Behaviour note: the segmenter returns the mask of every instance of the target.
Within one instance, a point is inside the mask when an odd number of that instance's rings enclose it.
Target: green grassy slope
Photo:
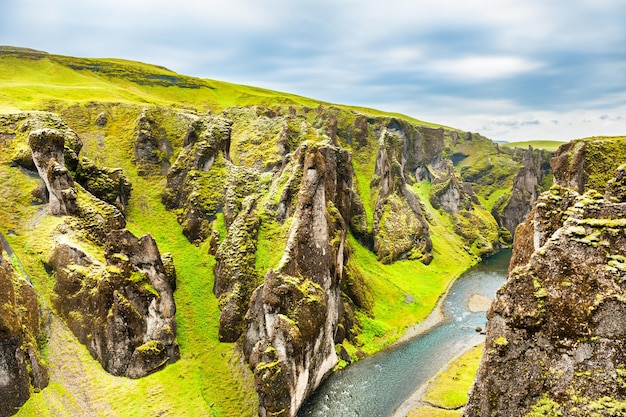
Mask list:
[[[500,144],[501,147],[508,148],[521,148],[525,149],[530,146],[534,149],[541,149],[553,152],[557,150],[559,146],[567,142],[544,140],[530,140],[532,141],[512,142],[504,143]]]
[[[102,166],[121,167],[134,185],[127,216],[129,229],[137,234],[152,233],[161,251],[173,253],[178,276],[178,288],[175,293],[181,360],[162,371],[136,381],[106,374],[58,318],[52,321],[52,335],[44,352],[49,360],[52,378],[50,386],[30,399],[18,415],[22,416],[91,414],[100,416],[189,415],[243,416],[256,413],[256,398],[250,373],[242,362],[235,345],[220,343],[217,337],[219,309],[212,291],[214,258],[208,253],[206,244],[197,247],[187,243],[174,214],[165,210],[160,200],[164,184],[164,176],[140,177],[132,160],[135,122],[144,107],[161,106],[160,117],[176,154],[181,149],[184,132],[177,121],[179,109],[193,112],[220,111],[230,106],[302,106],[312,108],[328,104],[312,99],[263,89],[183,76],[160,67],[134,62],[111,59],[78,59],[12,48],[0,48],[0,114],[29,110],[47,110],[59,113],[67,124],[78,133],[84,143],[82,154]],[[376,299],[372,316],[359,314],[363,327],[359,346],[348,346],[351,355],[358,349],[371,354],[396,341],[407,328],[426,317],[451,282],[479,259],[470,255],[461,238],[453,232],[452,217],[429,204],[430,184],[424,183],[412,189],[421,197],[429,218],[434,250],[434,260],[428,267],[417,261],[400,261],[390,265],[381,265],[374,255],[353,238],[349,240],[353,259],[361,270]],[[48,308],[53,284],[41,264],[50,244],[43,237],[58,224],[58,218],[43,215],[38,206],[30,206],[31,192],[38,180],[8,165],[15,146],[23,146],[26,137],[0,143],[0,227],[7,236],[32,277],[44,307]],[[353,152],[358,190],[364,203],[371,228],[375,199],[368,186],[374,172],[376,150],[364,147]],[[276,249],[287,229],[262,229],[256,266],[261,272],[276,264],[281,255]],[[390,116],[429,126],[436,126],[404,116],[368,109],[337,106],[371,116]],[[110,120],[104,127],[96,126],[95,119],[103,111]]]
[[[125,103],[136,103],[219,111],[232,106],[267,105],[296,105],[314,107],[329,103],[292,94],[267,89],[181,75],[162,67],[138,62],[116,59],[77,58],[55,55],[23,48],[5,46],[0,49],[0,112],[12,112],[18,110],[42,110],[52,101],[80,103],[96,102]],[[336,105],[340,107],[351,109],[367,115],[396,117],[430,126],[439,126],[399,114],[361,107]]]

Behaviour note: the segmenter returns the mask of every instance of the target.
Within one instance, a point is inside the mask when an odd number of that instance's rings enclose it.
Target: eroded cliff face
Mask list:
[[[356,344],[360,326],[355,310],[372,315],[374,300],[357,264],[351,260],[347,236],[350,232],[373,251],[382,263],[416,259],[428,265],[434,257],[425,203],[417,190],[431,184],[428,202],[454,221],[455,229],[473,256],[484,256],[499,249],[498,225],[480,203],[470,183],[464,181],[443,154],[447,147],[464,143],[471,149],[472,137],[461,139],[458,133],[416,125],[390,118],[367,118],[334,109],[234,107],[219,115],[193,117],[183,141],[183,148],[169,172],[162,202],[176,212],[186,237],[197,245],[210,239],[210,249],[216,258],[214,291],[220,305],[219,340],[227,342],[242,341],[244,354],[255,377],[260,416],[295,415],[304,400],[336,365],[339,353],[346,362],[352,359],[342,344],[345,339]],[[352,156],[372,160],[372,178],[359,176]],[[269,246],[274,253],[259,255],[260,245]],[[227,231],[219,229],[222,221]]]
[[[81,139],[55,114],[35,114],[17,116],[14,125],[15,132],[26,136],[29,155],[20,148],[13,159],[14,164],[40,177],[44,186],[33,194],[37,203],[50,202],[40,216],[47,214],[59,217],[55,228],[41,232],[50,234],[42,238],[50,242],[48,254],[42,253],[42,259],[55,281],[51,301],[55,311],[66,323],[81,343],[85,344],[92,355],[109,373],[137,378],[158,370],[180,357],[176,340],[175,305],[173,295],[175,284],[175,273],[170,256],[161,256],[153,238],[148,235],[138,238],[124,228],[126,224],[123,212],[129,200],[132,187],[122,170],[100,167],[88,159],[78,157],[83,145]],[[21,285],[26,300],[30,300],[29,314],[37,315],[38,311],[34,294],[28,285]]]
[[[408,187],[406,171],[416,170],[429,162],[421,160],[418,155],[422,149],[421,136],[418,131],[405,129],[392,123],[391,125],[383,128],[380,134],[378,154],[376,160],[375,185],[380,187],[375,209],[374,222],[372,230],[374,243],[373,249],[383,263],[390,263],[402,258],[420,259],[425,263],[429,263],[432,258],[432,242],[429,235],[428,224],[423,214],[419,199]],[[434,155],[428,155],[424,158],[434,159]],[[443,134],[440,141],[443,146]]]
[[[0,235],[0,301],[0,358],[0,416],[11,416],[27,401],[31,394],[31,390],[37,392],[47,386],[49,381],[48,374],[39,350],[40,325],[39,304],[36,294],[30,283],[25,280],[13,266],[9,259],[12,255],[9,248],[5,248],[3,243],[4,237]]]
[[[546,151],[538,150],[534,150],[530,147],[521,155],[522,165],[517,172],[514,178],[512,188],[510,192],[505,194],[497,201],[492,210],[492,213],[500,225],[506,228],[513,236],[518,225],[522,223],[531,210],[539,195],[547,187],[551,185],[551,170],[549,165],[550,153]]]
[[[555,185],[550,191],[541,195],[525,223],[518,227],[507,282],[498,292],[490,311],[484,355],[463,416],[554,416],[621,415],[626,407],[626,393],[624,382],[626,366],[626,312],[624,279],[626,268],[626,201],[624,197],[624,166],[619,167],[612,180],[604,183],[603,195],[594,189],[600,180],[596,174],[606,178],[605,169],[615,172],[620,159],[609,153],[600,153],[589,159],[580,153],[582,149],[624,148],[624,140],[601,142],[587,141],[562,147],[553,160]],[[587,164],[603,165],[603,170],[596,170]]]
[[[168,274],[154,239],[149,234],[138,238],[126,229],[116,229],[107,234],[104,252],[104,263],[87,253],[76,241],[72,233],[60,233],[49,261],[51,269],[56,273],[56,282],[52,299],[53,304],[80,342],[86,345],[92,356],[102,364],[103,368],[112,374],[138,378],[158,370],[180,358],[176,335],[175,308],[173,293],[175,278],[172,271]]]
[[[452,247],[474,260],[497,251],[502,239],[497,223],[478,197],[487,199],[500,178],[512,178],[519,165],[486,138],[390,117],[369,116],[340,108],[319,106],[231,107],[218,114],[164,108],[90,105],[59,109],[82,128],[79,138],[57,115],[21,116],[10,123],[12,146],[18,149],[11,164],[32,175],[51,166],[60,174],[46,179],[33,194],[34,204],[47,203],[56,225],[44,231],[51,247],[38,255],[52,276],[50,304],[90,353],[109,373],[136,378],[158,370],[179,357],[173,296],[176,280],[171,256],[161,255],[151,236],[136,237],[126,230],[126,208],[135,216],[150,216],[143,187],[165,183],[160,202],[173,213],[189,243],[210,252],[215,261],[213,270],[188,279],[198,283],[214,277],[213,289],[220,311],[217,335],[221,342],[236,342],[254,377],[260,415],[295,415],[304,400],[341,359],[347,363],[362,356],[361,320],[374,321],[376,301],[367,275],[353,252],[371,250],[373,263],[418,262],[427,265]],[[506,161],[512,165],[493,179],[482,181],[483,173],[470,170],[450,154],[497,164]],[[126,158],[123,170],[100,166]],[[433,230],[444,230],[447,237],[433,236]],[[104,142],[118,139],[119,149]],[[16,143],[30,134],[31,142]],[[80,155],[84,146],[90,158]],[[193,297],[209,297],[206,292]]]

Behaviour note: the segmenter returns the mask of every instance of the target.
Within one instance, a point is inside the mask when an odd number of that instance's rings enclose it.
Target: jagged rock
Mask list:
[[[513,235],[517,226],[524,221],[525,217],[532,208],[540,193],[544,190],[542,186],[542,182],[545,176],[549,174],[550,170],[548,164],[550,153],[543,151],[534,151],[530,146],[525,152],[522,158],[522,166],[518,171],[513,181],[513,187],[510,193],[505,193],[494,205],[492,213],[498,224],[504,227]]]
[[[626,139],[623,137],[609,138],[596,138],[576,140],[560,146],[550,163],[554,174],[554,183],[560,186],[574,190],[581,194],[588,188],[594,189],[603,194],[607,184],[614,176],[616,170],[623,162],[626,157]]]
[[[139,239],[125,229],[111,231],[107,237],[105,252],[106,266],[63,235],[59,237],[49,262],[56,276],[52,303],[81,343],[85,344],[92,356],[101,363],[105,370],[115,375],[123,375],[132,378],[138,378],[158,370],[178,359],[180,355],[176,337],[175,306],[171,284],[173,272],[166,270],[154,240],[149,234]]]
[[[101,112],[97,117],[95,123],[98,126],[102,127],[106,125],[108,121],[108,118],[106,113],[105,112]]]
[[[242,210],[229,228],[229,232],[217,251],[214,272],[215,278],[214,293],[219,299],[221,313],[220,318],[219,337],[220,341],[233,342],[240,337],[243,331],[243,322],[252,292],[256,289],[260,282],[255,267],[259,220],[254,211],[256,196],[249,196],[244,201]]]
[[[572,158],[572,164],[564,164],[562,155],[556,157],[554,174],[559,183],[586,189],[585,195],[557,185],[540,197],[525,223],[518,227],[514,244],[514,251],[506,283],[498,292],[490,311],[484,355],[463,416],[563,415],[572,416],[605,415],[620,415],[626,406],[625,376],[626,372],[626,227],[626,205],[621,198],[620,188],[609,186],[605,196],[588,187],[593,178],[577,173],[573,167],[585,171],[584,164]],[[614,184],[622,181],[619,170]],[[608,154],[603,156],[608,162],[615,156]],[[565,149],[583,149],[579,145]]]
[[[77,188],[80,199],[80,203],[74,217],[66,221],[73,225],[75,230],[82,230],[87,237],[98,244],[105,242],[107,236],[111,231],[121,229],[126,226],[126,221],[124,216],[118,208],[99,199],[87,192],[78,185]]]
[[[227,119],[210,116],[205,116],[194,121],[190,126],[184,140],[184,148],[167,174],[167,184],[162,196],[163,204],[170,210],[181,209],[178,220],[183,226],[183,233],[192,242],[204,241],[211,234],[211,222],[215,219],[215,215],[224,206],[224,193],[226,170],[226,166],[229,162],[230,132],[231,122]]]
[[[40,355],[38,346],[39,330],[39,306],[36,294],[31,285],[19,276],[5,255],[10,249],[3,246],[4,237],[0,235],[0,301],[0,358],[0,416],[4,417],[12,415],[29,399],[32,389],[36,392],[46,387],[49,381],[48,374]]]
[[[445,180],[440,180],[433,182],[431,189],[430,201],[432,206],[436,209],[442,208],[450,214],[457,214],[462,210],[471,210],[473,201],[476,199],[470,184],[468,187],[461,182],[450,166],[450,171]]]
[[[56,215],[72,215],[78,212],[78,207],[76,199],[77,193],[73,180],[65,165],[64,151],[65,145],[65,136],[56,130],[50,129],[33,130],[29,135],[29,145],[31,149],[34,163],[40,176],[45,182],[49,195],[49,209],[51,214]]]
[[[174,262],[172,253],[165,253],[161,255],[161,258],[170,287],[174,292],[177,287],[177,276]]]
[[[350,192],[352,177],[349,153],[329,145],[304,144],[293,158],[302,161],[302,180],[296,209],[285,252],[278,268],[268,272],[265,277],[265,283],[254,291],[245,321],[244,352],[254,374],[259,400],[259,415],[263,417],[276,415],[295,416],[303,401],[320,383],[337,362],[334,343],[342,308],[340,284],[343,275],[345,238],[350,211]]]
[[[145,109],[140,113],[135,129],[134,160],[140,176],[145,176],[166,174],[170,168],[170,158],[172,155],[172,144],[168,138],[168,134],[164,126],[161,124],[163,115],[163,109],[155,108]]]
[[[80,184],[89,192],[99,199],[115,206],[123,212],[126,208],[131,195],[132,185],[128,179],[120,168],[98,168],[92,161],[85,157],[81,157],[76,170],[75,179]]]
[[[421,259],[425,263],[429,263],[432,258],[431,252],[432,246],[427,222],[424,217],[418,197],[406,186],[405,166],[407,147],[416,142],[408,141],[406,135],[395,129],[384,129],[381,133],[379,149],[376,162],[376,174],[379,179],[378,184],[373,185],[381,187],[375,209],[373,229],[374,250],[379,260],[385,263],[391,263],[400,258],[407,257],[413,259]]]

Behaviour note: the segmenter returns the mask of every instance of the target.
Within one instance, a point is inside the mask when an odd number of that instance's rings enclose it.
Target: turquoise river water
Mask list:
[[[418,388],[427,381],[460,352],[483,341],[485,337],[476,332],[476,327],[486,327],[485,312],[472,313],[468,307],[468,302],[473,293],[492,299],[497,289],[504,283],[511,254],[511,250],[505,250],[472,268],[458,278],[448,293],[443,303],[443,308],[446,319],[439,325],[417,337],[359,361],[331,375],[304,404],[298,415],[300,417],[388,417]]]

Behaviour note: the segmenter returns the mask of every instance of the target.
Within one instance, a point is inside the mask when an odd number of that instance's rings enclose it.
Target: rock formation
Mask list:
[[[130,412],[148,414],[231,414],[252,409],[254,387],[258,393],[260,415],[292,415],[339,360],[341,366],[399,337],[395,323],[400,314],[419,308],[422,275],[403,272],[428,270],[429,278],[452,269],[451,253],[465,266],[498,249],[502,236],[487,207],[510,188],[521,162],[484,137],[371,110],[329,105],[309,99],[173,74],[166,69],[114,60],[79,59],[0,47],[0,56],[33,68],[51,68],[55,74],[79,74],[82,81],[96,76],[100,87],[108,83],[119,99],[103,102],[98,99],[69,101],[63,76],[51,91],[26,103],[8,91],[11,106],[46,110],[0,115],[0,226],[24,246],[19,249],[44,306],[61,320],[51,320],[57,330],[67,326],[100,364],[111,373],[134,378],[153,372],[178,358],[173,292],[177,282],[172,256],[160,255],[153,238],[133,236],[127,229],[153,231],[180,257],[181,317],[185,325],[184,363],[167,371],[180,377],[184,390],[169,390],[167,378],[157,376],[132,383],[137,389],[123,391],[124,378],[111,378],[96,391],[65,382],[77,374],[65,364],[50,364],[55,386],[31,401],[43,415],[92,415]],[[53,361],[62,356],[65,343],[76,349],[74,338],[53,338],[47,352]],[[80,356],[81,377],[100,367]],[[181,224],[163,231],[172,214]],[[30,287],[17,280],[15,294]],[[124,167],[124,171],[100,166],[104,163]],[[24,398],[12,390],[16,405]],[[224,382],[224,390],[213,383],[218,378]],[[593,156],[593,149],[587,146],[584,154]],[[185,373],[197,369],[190,380]]]
[[[506,283],[498,292],[490,311],[484,355],[463,416],[557,416],[622,415],[626,407],[626,302],[625,278],[626,274],[626,212],[624,166],[619,168],[614,179],[609,181],[604,196],[590,186],[599,183],[597,175],[606,176],[605,169],[611,167],[614,173],[618,161],[609,153],[591,158],[580,153],[583,148],[624,147],[624,142],[599,144],[588,141],[562,147],[553,160],[555,187],[541,195],[525,223],[519,226],[515,238],[514,251]],[[604,170],[594,170],[590,164],[602,165]]]
[[[29,142],[32,152],[32,157],[35,165],[40,176],[45,183],[49,194],[49,209],[51,214],[56,215],[70,215],[75,214],[78,210],[76,199],[77,193],[73,180],[65,165],[64,151],[65,145],[65,139],[64,135],[57,131],[52,129],[43,129],[30,132]]]
[[[255,268],[256,251],[259,223],[259,219],[254,211],[256,196],[248,196],[244,201],[242,210],[231,225],[231,230],[217,250],[216,257],[214,294],[220,299],[220,322],[219,337],[220,341],[236,342],[243,332],[243,321],[252,293],[261,284]]]
[[[96,166],[92,161],[85,157],[81,157],[76,170],[75,177],[76,181],[82,185],[85,189],[95,197],[118,208],[122,212],[124,212],[129,201],[132,189],[132,185],[128,179],[120,168],[101,168]]]
[[[151,236],[145,235],[140,240],[124,228],[108,233],[104,255],[107,264],[102,263],[72,242],[72,237],[60,234],[49,262],[51,269],[56,273],[56,283],[54,289],[53,304],[80,342],[86,345],[92,356],[100,362],[107,371],[115,375],[123,375],[133,378],[141,377],[157,370],[179,358],[179,351],[176,339],[175,307],[171,282],[155,242]]]
[[[283,415],[295,416],[304,399],[313,391],[336,364],[335,336],[342,314],[341,285],[345,256],[345,242],[350,210],[351,168],[349,153],[330,145],[309,144],[301,147],[293,159],[302,165],[302,177],[293,223],[290,229],[288,242],[279,266],[266,274],[264,283],[253,293],[245,323],[244,352],[254,373],[259,399],[259,413],[262,417]]]
[[[544,179],[551,171],[548,164],[550,152],[538,150],[534,150],[530,147],[522,154],[522,165],[515,176],[512,189],[509,193],[505,193],[496,203],[492,209],[492,213],[499,225],[504,226],[513,236],[517,226],[523,222],[526,216],[532,208],[540,193],[544,191],[542,183]]]
[[[45,259],[48,270],[54,274],[55,282],[51,301],[56,311],[65,321],[81,343],[85,344],[91,354],[111,374],[138,378],[153,372],[178,359],[180,354],[176,338],[175,305],[173,295],[176,277],[171,257],[166,256],[162,259],[154,239],[149,235],[138,238],[124,228],[126,223],[123,213],[129,198],[132,186],[121,169],[99,168],[87,158],[79,158],[82,143],[76,133],[66,128],[61,121],[45,116],[26,120],[23,128],[38,127],[27,135],[33,163],[45,184],[50,203],[49,213],[66,216],[49,237],[53,242],[49,259]],[[50,123],[58,129],[39,127]]]
[[[137,165],[139,174],[143,176],[166,173],[169,168],[169,163],[167,159],[168,144],[164,129],[157,124],[149,111],[144,110],[141,114],[137,122],[136,131],[136,137],[134,149],[135,164]]]
[[[4,417],[12,415],[27,401],[31,394],[31,390],[37,392],[48,385],[48,374],[40,355],[38,344],[40,335],[39,305],[35,291],[32,286],[17,273],[8,258],[10,249],[5,247],[3,243],[4,237],[0,235],[0,368],[0,416]]]
[[[195,119],[189,127],[183,143],[184,148],[167,174],[167,184],[162,197],[163,204],[169,209],[180,209],[179,221],[183,226],[183,232],[191,242],[199,242],[204,240],[210,235],[211,223],[215,218],[217,212],[221,210],[223,203],[225,167],[229,159],[230,135],[230,123],[227,119],[210,116]]]
[[[419,132],[415,132],[413,137],[409,138],[404,130],[395,128],[393,123],[387,128],[383,128],[380,138],[380,143],[376,163],[376,185],[380,187],[379,195],[375,210],[373,229],[374,252],[383,263],[391,263],[400,258],[420,259],[425,263],[429,263],[431,259],[432,244],[428,229],[428,224],[423,214],[419,199],[407,186],[406,171],[410,162],[417,163],[418,159],[412,149],[421,145]]]

